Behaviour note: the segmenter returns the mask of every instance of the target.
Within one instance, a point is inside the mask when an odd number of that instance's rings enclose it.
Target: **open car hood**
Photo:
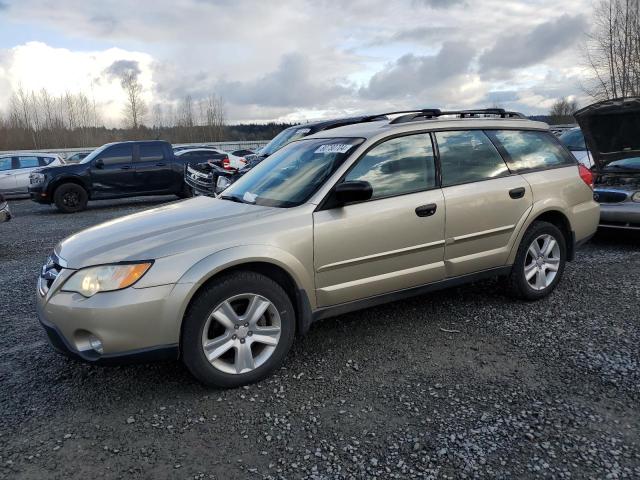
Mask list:
[[[636,157],[640,157],[640,97],[630,97],[603,101],[588,106],[577,111],[574,115],[584,135],[586,144],[592,155],[596,169],[601,170],[613,161]]]

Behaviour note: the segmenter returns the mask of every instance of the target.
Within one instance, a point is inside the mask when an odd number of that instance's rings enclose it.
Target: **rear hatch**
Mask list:
[[[640,97],[631,97],[618,99],[608,100],[593,104],[577,111],[574,115],[583,132],[586,144],[592,155],[596,170],[602,174],[622,174],[626,176],[633,176],[640,175]]]

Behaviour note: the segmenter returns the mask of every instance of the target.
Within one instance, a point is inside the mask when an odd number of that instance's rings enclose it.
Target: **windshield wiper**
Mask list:
[[[235,196],[227,195],[221,195],[219,198],[226,200],[232,201],[238,203],[249,203]]]

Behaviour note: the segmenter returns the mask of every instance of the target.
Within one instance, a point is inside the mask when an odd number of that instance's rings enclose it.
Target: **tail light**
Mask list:
[[[224,157],[222,161],[222,165],[224,169],[229,170],[231,170],[231,163],[229,157]]]
[[[594,177],[591,171],[583,165],[579,164],[578,166],[580,178],[592,189],[594,188]]]

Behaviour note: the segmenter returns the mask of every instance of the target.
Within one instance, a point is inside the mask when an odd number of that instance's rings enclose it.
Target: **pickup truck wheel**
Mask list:
[[[282,364],[294,340],[295,328],[295,314],[290,299],[280,285],[268,277],[254,272],[240,271],[224,276],[207,286],[199,293],[190,306],[184,320],[181,346],[183,361],[192,374],[203,383],[212,386],[231,388],[256,382],[268,376]]]
[[[56,206],[62,213],[73,213],[81,211],[85,209],[87,205],[88,197],[87,191],[81,186],[74,183],[65,183],[56,188],[53,197]]]
[[[520,244],[512,270],[508,278],[508,289],[513,296],[526,300],[535,300],[545,297],[554,290],[561,278],[564,270],[567,256],[566,239],[560,230],[553,224],[541,221],[535,221],[525,233]]]
[[[191,187],[185,183],[182,188],[180,192],[177,195],[179,198],[184,199],[193,197],[193,191]]]

